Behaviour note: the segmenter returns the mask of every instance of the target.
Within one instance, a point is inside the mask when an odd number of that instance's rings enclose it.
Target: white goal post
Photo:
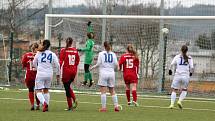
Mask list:
[[[174,21],[181,20],[190,20],[188,21],[197,20],[215,20],[215,16],[146,16],[128,15],[82,15],[64,14],[46,14],[45,17],[45,39],[51,39],[51,31],[52,25],[49,24],[51,19],[54,18],[63,18],[80,19],[117,19],[126,19],[133,20],[131,19],[138,20],[155,20],[160,21],[160,25],[159,28],[160,32],[159,41],[159,58],[163,58],[164,54],[164,43],[163,35],[164,33],[160,30],[164,28],[164,23],[161,23],[165,20],[176,20]],[[159,82],[160,84],[158,85],[162,85],[162,74],[164,73],[163,66],[165,64],[163,60],[161,59],[159,62]],[[104,35],[105,33],[103,32],[100,34]],[[159,87],[159,90],[161,90],[161,87]],[[102,43],[104,40],[103,39],[102,37]],[[107,28],[106,25],[105,28]],[[103,25],[102,27],[104,27]],[[170,31],[171,33],[171,30]]]

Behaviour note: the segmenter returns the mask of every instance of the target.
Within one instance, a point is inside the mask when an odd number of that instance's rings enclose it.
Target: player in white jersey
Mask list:
[[[51,81],[53,76],[53,69],[55,68],[56,70],[57,80],[59,80],[60,70],[60,68],[57,56],[56,55],[56,54],[49,50],[50,45],[50,41],[49,40],[45,40],[40,42],[38,51],[33,61],[33,66],[37,68],[37,72],[35,82],[35,88],[37,96],[40,101],[43,105],[43,112],[44,112],[48,111],[48,107],[50,98],[50,95],[48,89],[49,89],[51,85]]]
[[[188,47],[185,45],[183,45],[181,49],[181,54],[176,55],[172,61],[171,64],[169,71],[169,75],[172,75],[172,70],[171,70],[174,65],[176,66],[175,71],[175,73],[171,87],[172,88],[171,99],[171,103],[169,107],[170,109],[174,108],[174,103],[176,99],[176,95],[178,90],[181,91],[177,104],[180,109],[182,109],[182,102],[185,98],[187,94],[187,90],[189,82],[190,76],[192,76],[193,71],[194,67],[193,65],[193,61],[192,57],[187,55]]]
[[[115,73],[114,69],[118,67],[118,65],[117,58],[115,53],[111,51],[111,43],[110,43],[106,41],[105,40],[104,45],[105,50],[99,53],[98,58],[97,64],[93,66],[90,68],[91,70],[99,66],[99,76],[98,85],[100,86],[101,98],[102,108],[98,111],[102,112],[106,112],[107,111],[106,106],[106,95],[107,87],[108,87],[110,94],[111,94],[115,109],[115,112],[119,112],[119,108],[117,96],[114,89],[115,83]]]

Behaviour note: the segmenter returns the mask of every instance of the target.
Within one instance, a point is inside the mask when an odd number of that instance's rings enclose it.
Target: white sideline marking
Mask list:
[[[192,97],[188,97],[183,101],[188,102],[192,102],[207,103],[215,103],[215,99],[211,98],[198,98]],[[165,100],[170,100],[170,96],[160,96],[144,95],[138,95],[138,99],[149,100],[163,100],[167,101]],[[83,95],[93,96],[97,96],[101,93],[98,92],[94,92],[86,93],[87,92],[74,91],[75,93]],[[50,92],[61,93],[65,93],[65,91],[63,90],[50,90]],[[19,91],[14,91],[8,90],[10,91],[6,90],[9,92],[20,92],[27,91],[27,89],[19,89]],[[116,94],[120,96],[125,96],[125,94]],[[107,95],[108,97],[110,96],[108,95]]]
[[[215,112],[215,110],[213,109],[202,109],[188,108],[183,108],[183,110],[187,110],[198,111],[208,111]],[[168,109],[168,108],[169,107],[155,106],[151,106],[147,105],[149,106],[139,106],[137,107],[148,108],[155,108],[164,109]],[[28,99],[24,99],[10,98],[0,98],[0,100],[9,100],[24,101],[28,101]],[[87,102],[78,102],[81,103],[86,104],[101,105],[101,103]],[[57,102],[61,102],[66,103],[66,101],[52,100],[50,101]],[[124,106],[128,106],[129,105],[123,104],[120,105]],[[114,105],[112,104],[106,104],[109,105]],[[173,109],[169,109],[170,110],[175,110]],[[180,110],[179,108],[178,110]]]

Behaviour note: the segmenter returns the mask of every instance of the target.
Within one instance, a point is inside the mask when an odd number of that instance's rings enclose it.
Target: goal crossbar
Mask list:
[[[175,20],[181,19],[186,20],[184,19],[195,20],[214,20],[215,18],[215,16],[147,16],[143,15],[145,16],[129,15],[82,15],[66,14],[46,14],[45,17],[52,18],[57,18],[55,17],[62,18],[93,18],[110,19],[167,19],[171,20],[172,19],[177,19]]]
[[[155,20],[215,20],[215,16],[147,16],[143,15],[145,16],[129,15],[82,15],[66,14],[46,14],[45,17],[45,39],[50,39],[50,32],[51,26],[49,24],[49,18],[92,18],[109,19],[138,19]]]

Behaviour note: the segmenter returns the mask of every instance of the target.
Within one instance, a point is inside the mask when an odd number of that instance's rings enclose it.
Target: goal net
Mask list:
[[[10,84],[9,80],[8,71],[9,60],[7,55],[6,48],[7,48],[6,43],[2,34],[0,34],[0,73],[1,71],[0,76],[0,86],[9,86]]]
[[[95,33],[95,46],[94,48],[95,56],[93,64],[96,64],[98,53],[103,50],[102,42],[102,38],[113,43],[113,50],[117,55],[119,57],[126,52],[126,48],[127,44],[133,44],[133,45],[138,53],[140,61],[140,65],[139,74],[140,76],[138,84],[138,92],[157,92],[162,89],[166,92],[170,92],[170,87],[173,76],[169,76],[167,72],[171,61],[175,55],[180,53],[180,49],[182,45],[188,45],[189,49],[188,54],[192,56],[194,60],[195,71],[190,80],[189,90],[190,94],[195,94],[203,96],[213,94],[215,90],[215,26],[214,17],[210,16],[199,17],[201,16],[122,16],[112,15],[108,16],[102,15],[77,15],[55,14],[47,14],[45,22],[45,37],[51,39],[53,47],[57,50],[60,46],[65,48],[65,39],[68,37],[72,37],[76,42],[75,46],[78,48],[85,47],[87,28],[87,22],[91,20],[94,33]],[[81,86],[81,83],[84,79],[84,67],[83,69],[84,54],[80,52],[81,60],[78,71],[77,79],[73,85],[76,89],[83,90],[97,90],[97,85],[90,88]],[[116,90],[124,92],[125,87],[121,72],[116,72]],[[93,71],[93,79],[97,84],[98,78],[98,70]],[[169,32],[166,36],[160,30],[165,27],[168,28]],[[53,87],[56,84],[53,80]],[[167,41],[164,39],[167,35]]]

